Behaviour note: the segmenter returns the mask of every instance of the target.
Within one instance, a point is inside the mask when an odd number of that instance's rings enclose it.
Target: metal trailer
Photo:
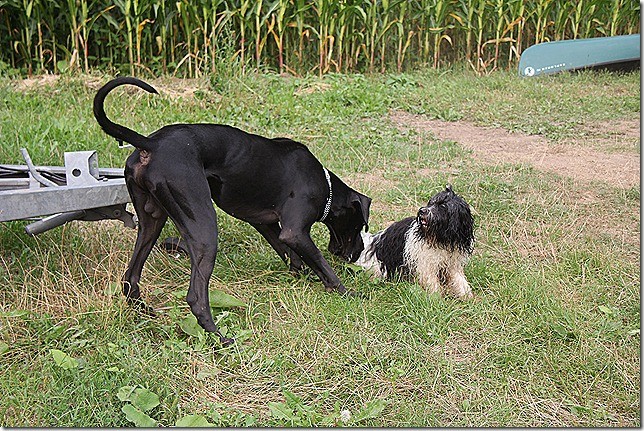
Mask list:
[[[123,168],[99,168],[96,151],[65,152],[65,167],[34,166],[25,148],[21,150],[26,165],[0,165],[0,222],[28,219],[37,219],[25,227],[26,233],[33,236],[74,220],[93,221],[107,219],[117,219],[122,221],[126,227],[136,228],[136,217],[126,210],[126,205],[130,200],[124,178]]]

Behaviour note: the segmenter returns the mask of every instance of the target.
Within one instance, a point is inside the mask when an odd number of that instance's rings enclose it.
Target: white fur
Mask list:
[[[446,278],[446,287],[449,293],[460,298],[468,298],[472,296],[472,292],[463,272],[463,268],[467,262],[468,256],[456,250],[454,252],[434,246],[427,241],[418,237],[414,232],[419,228],[418,222],[414,220],[406,234],[403,260],[420,284],[431,293],[436,293],[441,291],[439,272],[444,269]]]
[[[410,227],[405,234],[405,243],[403,261],[421,286],[431,293],[439,293],[444,289],[450,294],[463,299],[472,297],[472,290],[465,277],[463,269],[468,260],[469,256],[456,250],[451,251],[435,246],[426,240],[420,238],[415,233],[419,227],[417,221],[413,221]],[[360,266],[373,272],[376,277],[384,278],[388,275],[377,258],[373,246],[374,239],[381,235],[383,231],[375,234],[362,233],[362,237],[365,247],[359,258],[355,263]],[[445,285],[441,286],[439,274],[442,269],[445,275]]]
[[[365,268],[365,270],[373,272],[375,276],[382,278],[386,278],[386,271],[381,265],[375,255],[375,250],[373,247],[373,240],[378,237],[385,231],[382,231],[372,235],[366,232],[361,232],[362,239],[364,244],[364,248],[355,264]]]

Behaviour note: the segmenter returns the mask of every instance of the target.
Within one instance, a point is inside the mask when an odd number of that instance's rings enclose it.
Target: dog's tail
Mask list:
[[[109,135],[115,138],[120,142],[125,141],[140,149],[149,151],[153,149],[152,141],[148,138],[124,126],[115,123],[108,119],[104,110],[104,102],[106,97],[110,91],[119,86],[127,84],[134,85],[143,89],[151,93],[157,93],[157,91],[150,85],[138,79],[130,77],[120,77],[110,81],[98,90],[93,103],[93,110],[95,118],[103,130]]]

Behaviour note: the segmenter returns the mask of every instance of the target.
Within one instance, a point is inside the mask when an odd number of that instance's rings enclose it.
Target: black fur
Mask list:
[[[97,91],[94,101],[94,114],[99,124],[108,135],[137,147],[128,158],[124,172],[128,190],[139,219],[139,228],[133,254],[123,280],[123,292],[129,302],[147,311],[152,311],[141,299],[139,283],[143,266],[167,220],[171,219],[179,231],[191,259],[191,279],[186,299],[200,326],[219,335],[225,345],[233,341],[222,336],[214,322],[208,302],[208,286],[218,250],[218,234],[217,217],[213,202],[222,210],[252,225],[268,242],[293,271],[300,272],[306,264],[328,289],[343,294],[353,294],[347,290],[311,238],[310,229],[317,220],[323,222],[330,231],[329,251],[350,261],[355,260],[363,248],[361,230],[367,228],[371,199],[352,189],[339,178],[325,168],[303,144],[284,138],[272,139],[248,133],[230,126],[213,124],[177,124],[165,126],[147,137],[108,119],[103,106],[106,97],[112,89],[125,84],[132,84],[154,94],[154,88],[135,78],[122,77],[111,81]]]
[[[440,192],[431,198],[425,207],[420,208],[417,217],[420,228],[416,231],[420,237],[432,242],[437,246],[452,251],[456,250],[468,255],[473,252],[474,237],[473,233],[474,227],[474,221],[468,204],[452,190],[451,186],[448,185],[445,190]]]
[[[409,274],[409,268],[405,265],[403,257],[405,242],[405,235],[414,221],[414,217],[408,217],[391,225],[384,231],[374,239],[373,247],[376,257],[381,264],[381,271],[387,274],[387,278],[391,278],[396,274],[404,276]]]

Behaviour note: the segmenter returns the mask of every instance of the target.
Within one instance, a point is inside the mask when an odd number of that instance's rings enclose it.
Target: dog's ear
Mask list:
[[[362,216],[363,221],[365,226],[365,231],[368,232],[369,227],[368,225],[370,206],[372,199],[366,196],[356,192],[352,200],[352,203],[357,210]]]

